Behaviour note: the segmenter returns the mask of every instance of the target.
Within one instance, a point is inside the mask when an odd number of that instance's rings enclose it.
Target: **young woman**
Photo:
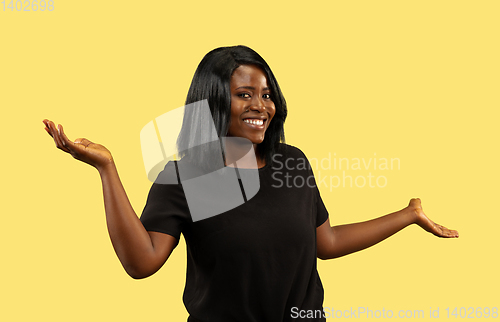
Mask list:
[[[101,176],[108,230],[114,249],[127,273],[134,278],[144,278],[153,274],[163,265],[177,244],[181,233],[185,236],[187,247],[187,275],[183,300],[190,315],[188,321],[324,321],[322,314],[314,314],[314,318],[301,318],[297,312],[322,312],[323,289],[316,267],[316,258],[329,259],[349,254],[374,245],[409,225],[415,224],[439,237],[458,237],[458,233],[432,222],[424,213],[419,199],[411,199],[407,208],[366,222],[331,227],[326,209],[314,181],[312,171],[305,156],[299,149],[285,144],[283,127],[287,114],[286,103],[275,77],[267,64],[255,51],[243,46],[218,48],[208,53],[197,68],[185,104],[207,100],[218,137],[236,137],[248,140],[255,151],[257,169],[247,169],[239,163],[239,175],[244,176],[247,171],[258,171],[260,188],[254,196],[229,210],[202,220],[192,220],[182,179],[176,184],[162,184],[157,182],[152,185],[144,211],[139,219],[132,208],[119,178],[111,153],[103,146],[84,139],[68,140],[61,125],[57,126],[49,120],[43,121],[58,148],[95,167]],[[213,156],[213,145],[205,145],[197,149],[186,149],[205,134],[200,130],[206,121],[194,110],[186,113],[178,144],[183,158],[177,162],[169,162],[157,178],[179,179],[179,169],[183,167],[205,168]],[[226,152],[222,158],[226,166],[237,162]],[[287,182],[302,182],[303,184],[284,184],[285,178],[293,178]],[[300,175],[304,180],[294,181]]]

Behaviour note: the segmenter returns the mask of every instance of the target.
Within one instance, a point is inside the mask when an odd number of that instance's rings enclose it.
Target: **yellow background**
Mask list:
[[[110,148],[134,210],[140,215],[150,186],[143,167],[139,138],[140,129],[150,120],[183,104],[194,70],[204,54],[215,47],[239,44],[250,46],[262,55],[271,66],[287,99],[290,114],[286,124],[287,142],[302,149],[309,158],[340,157],[368,159],[372,156],[401,159],[400,170],[371,171],[388,179],[386,188],[320,187],[333,225],[365,220],[404,208],[411,197],[420,197],[428,217],[460,232],[460,239],[446,240],[435,237],[413,225],[373,248],[335,260],[317,262],[325,290],[324,306],[341,310],[363,306],[372,310],[423,310],[427,319],[430,309],[440,308],[440,319],[445,319],[446,307],[499,307],[498,295],[499,157],[498,147],[500,95],[499,5],[497,1],[436,1],[272,2],[268,1],[222,2],[63,1],[55,0],[55,11],[20,12],[0,9],[0,69],[2,217],[0,228],[1,266],[0,321],[185,321],[187,314],[182,302],[185,273],[185,246],[182,240],[164,267],[150,278],[135,281],[126,274],[113,251],[106,228],[101,186],[97,171],[56,149],[51,138],[42,130],[44,117],[63,124],[69,138],[86,137]],[[338,170],[318,169],[324,177],[339,175]],[[367,175],[369,171],[350,171],[350,176]]]

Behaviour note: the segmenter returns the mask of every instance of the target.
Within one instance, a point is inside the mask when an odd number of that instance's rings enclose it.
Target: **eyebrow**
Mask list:
[[[255,90],[255,87],[249,86],[241,86],[235,89],[237,90],[242,89],[246,89]],[[270,90],[269,87],[265,87],[264,89],[263,87],[263,91]]]

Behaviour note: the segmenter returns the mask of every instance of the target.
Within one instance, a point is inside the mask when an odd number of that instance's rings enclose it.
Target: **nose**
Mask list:
[[[257,111],[261,113],[263,113],[265,110],[266,109],[264,99],[263,101],[262,97],[255,97],[250,108],[251,109]]]

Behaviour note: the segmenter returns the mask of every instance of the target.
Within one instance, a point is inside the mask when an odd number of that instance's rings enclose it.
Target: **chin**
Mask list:
[[[256,145],[260,144],[264,141],[263,137],[262,139],[249,139],[252,143],[252,144]]]

